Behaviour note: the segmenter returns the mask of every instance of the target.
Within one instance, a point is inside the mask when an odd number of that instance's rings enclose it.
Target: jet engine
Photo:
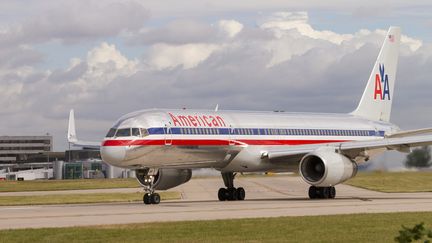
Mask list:
[[[322,148],[305,155],[302,159],[299,167],[301,175],[304,181],[313,186],[322,187],[329,187],[343,182],[355,176],[357,172],[358,168],[357,164],[353,161],[347,157],[341,154],[335,152],[334,148]]]
[[[192,173],[191,169],[177,169],[163,168],[161,169],[153,170],[153,189],[160,190],[166,190],[178,186],[187,182],[191,179]],[[136,176],[140,184],[144,186],[148,184],[145,180],[146,175],[150,172],[147,170],[136,170]]]

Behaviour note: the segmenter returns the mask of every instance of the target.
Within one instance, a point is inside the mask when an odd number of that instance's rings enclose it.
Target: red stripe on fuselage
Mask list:
[[[240,145],[244,144],[251,145],[297,145],[316,144],[327,143],[340,142],[344,142],[348,140],[256,140],[242,139],[240,140],[233,140],[233,145]],[[166,141],[171,145],[176,146],[226,146],[230,145],[228,140],[211,140],[205,139],[201,140],[183,139],[175,139]],[[166,140],[162,140],[105,140],[102,144],[102,146],[146,146],[165,145]]]

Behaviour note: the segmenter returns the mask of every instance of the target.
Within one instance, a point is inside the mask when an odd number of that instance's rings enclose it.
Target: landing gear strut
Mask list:
[[[331,199],[335,198],[336,194],[336,190],[335,187],[331,186],[332,187],[322,187],[310,186],[309,189],[309,198],[312,199]]]
[[[145,194],[144,193],[143,199],[143,203],[146,204],[159,204],[160,202],[160,196],[159,194],[154,192],[153,184],[154,178],[154,176],[153,175],[149,175],[148,171],[144,176],[144,180],[140,183],[143,185]]]
[[[237,188],[234,187],[234,179],[236,174],[232,172],[223,172],[222,175],[223,180],[226,187],[227,188],[220,188],[218,192],[218,198],[221,202],[226,200],[230,201],[239,200],[244,200],[245,198],[245,192],[244,188],[241,187]]]

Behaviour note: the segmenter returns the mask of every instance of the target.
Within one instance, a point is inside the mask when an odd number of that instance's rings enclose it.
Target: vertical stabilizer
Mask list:
[[[73,143],[77,142],[77,138],[75,126],[74,110],[72,108],[70,111],[68,127],[68,142]]]
[[[398,61],[398,53],[401,33],[399,27],[390,27],[373,68],[359,104],[357,108],[351,113],[354,115],[363,117],[372,120],[389,122],[390,117],[392,101],[394,97],[394,89],[397,65]]]

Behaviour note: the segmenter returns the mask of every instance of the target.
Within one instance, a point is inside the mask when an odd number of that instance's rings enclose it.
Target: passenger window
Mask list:
[[[115,128],[111,128],[107,134],[106,137],[114,137],[115,133],[116,133],[116,129]]]
[[[118,129],[116,135],[116,137],[126,137],[131,135],[130,132],[131,129],[129,128],[125,128],[123,129]]]
[[[137,128],[132,128],[132,136],[138,136],[136,137],[140,136],[140,130]]]

